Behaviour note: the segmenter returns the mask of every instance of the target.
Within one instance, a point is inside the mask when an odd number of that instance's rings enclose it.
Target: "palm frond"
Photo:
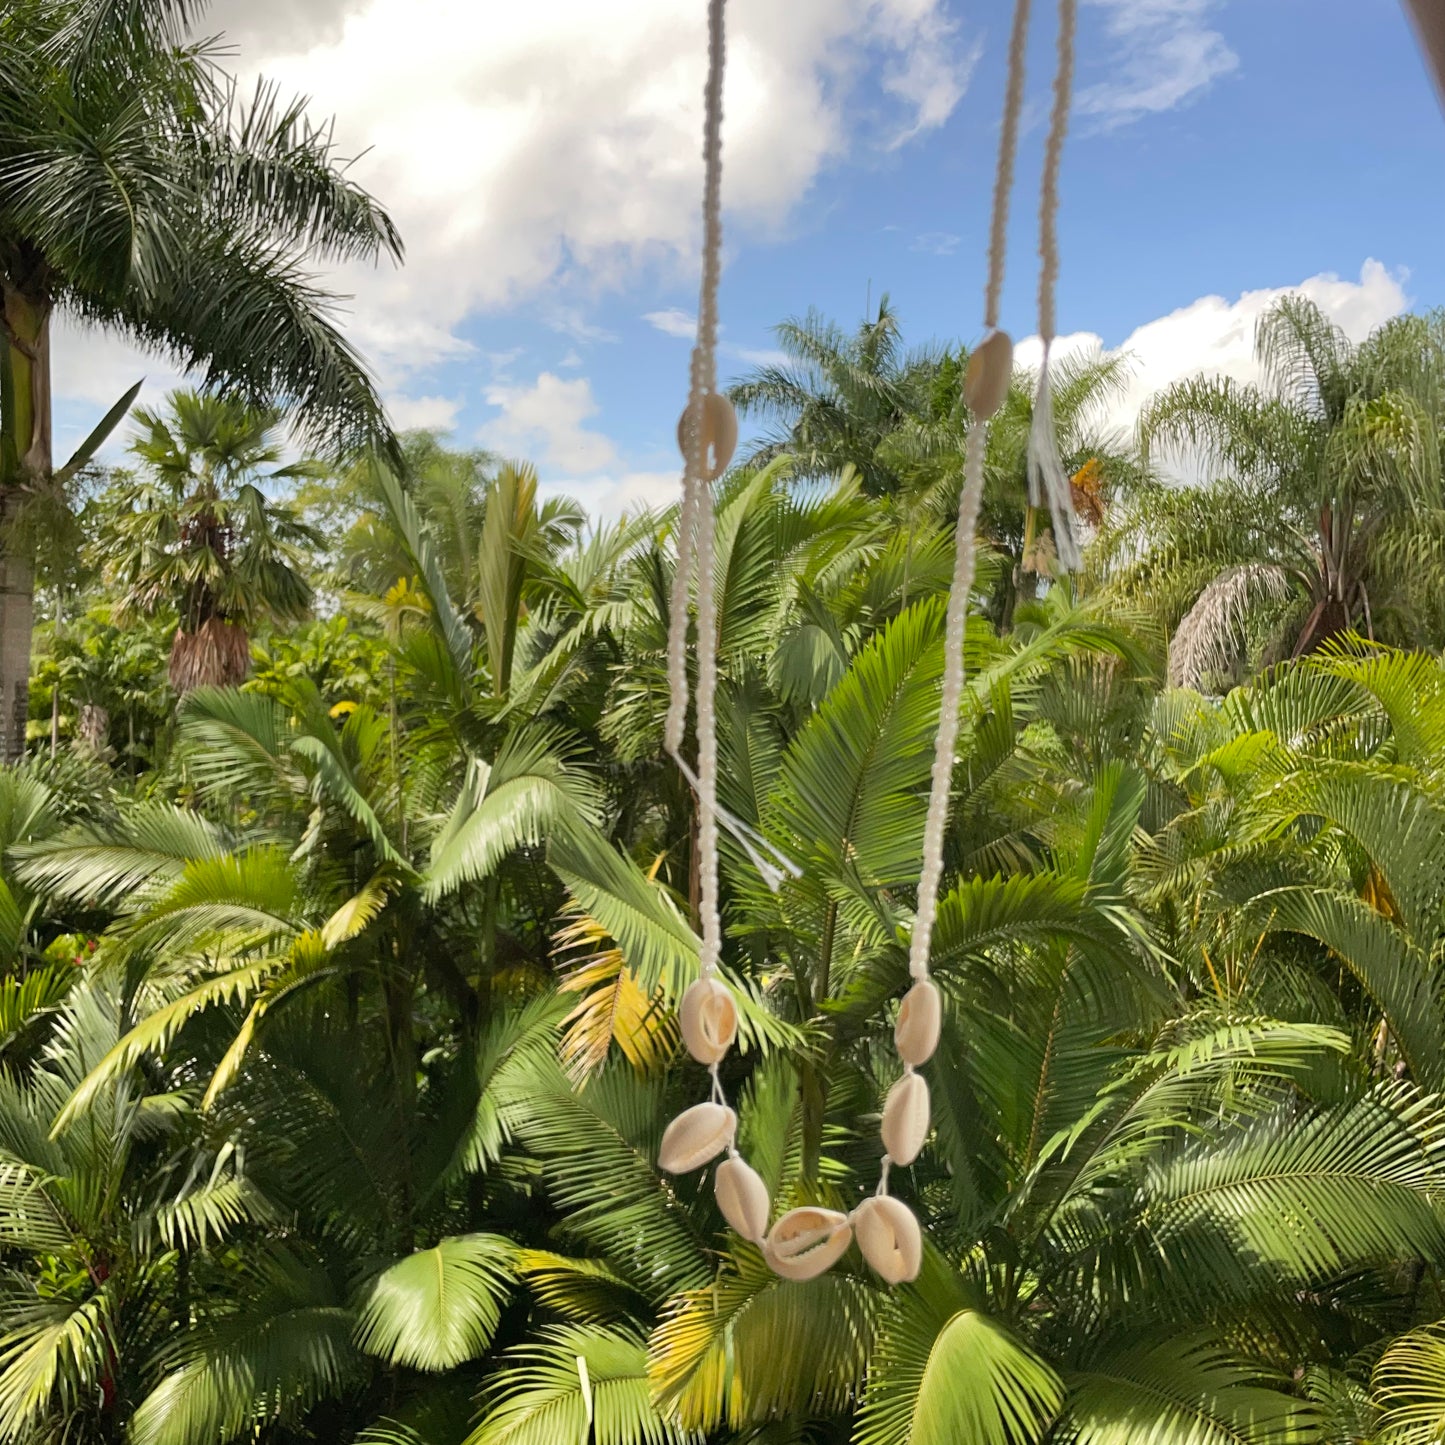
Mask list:
[[[358,1347],[391,1363],[434,1372],[443,1371],[481,1354],[491,1341],[513,1276],[515,1248],[505,1237],[484,1234],[445,1237],[433,1248],[416,1252],[387,1267],[367,1288],[359,1308],[356,1330]]]

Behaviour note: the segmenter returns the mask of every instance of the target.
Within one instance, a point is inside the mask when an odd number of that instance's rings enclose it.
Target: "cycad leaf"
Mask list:
[[[942,607],[935,598],[909,608],[869,643],[790,744],[785,755],[780,783],[766,821],[773,837],[797,862],[810,861],[813,879],[861,879],[871,887],[904,884],[917,876],[922,846],[922,825],[937,717]]]
[[[1301,1117],[1287,1109],[1243,1128],[1231,1137],[1200,1140],[1160,1167],[1151,1180],[1145,1213],[1153,1238],[1149,1251],[1164,1250],[1197,1278],[1207,1278],[1217,1259],[1226,1271],[1251,1258],[1298,1281],[1318,1280],[1346,1269],[1417,1256],[1430,1258],[1445,1246],[1445,1226],[1435,1200],[1445,1183],[1445,1113],[1436,1099],[1402,1086],[1384,1087],[1346,1106]]]
[[[1359,898],[1332,889],[1293,887],[1262,892],[1253,902],[1252,909],[1269,927],[1310,937],[1325,945],[1352,973],[1381,1010],[1414,1078],[1420,1083],[1436,1087],[1445,1077],[1445,1014],[1430,963],[1405,932]]]

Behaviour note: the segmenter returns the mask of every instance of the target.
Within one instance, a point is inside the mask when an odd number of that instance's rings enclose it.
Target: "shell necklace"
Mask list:
[[[721,138],[725,0],[708,0],[709,63],[705,90],[703,244],[698,330],[691,358],[689,398],[677,431],[684,464],[668,642],[669,705],[665,734],[667,748],[695,791],[699,812],[700,974],[679,1005],[685,1048],[711,1074],[711,1096],[673,1119],[662,1137],[658,1165],[669,1174],[690,1173],[724,1154],[713,1183],[720,1212],[737,1234],[758,1246],[770,1267],[785,1280],[806,1280],[820,1275],[840,1259],[855,1237],[866,1261],[887,1283],[911,1282],[921,1268],[923,1245],[917,1216],[888,1192],[890,1167],[911,1165],[927,1141],[931,1115],[928,1083],[917,1070],[934,1055],[941,1033],[942,999],[928,969],[964,683],[964,633],[975,568],[975,543],[989,422],[1006,398],[1013,374],[1013,342],[997,325],[1006,254],[1009,206],[1023,103],[1030,0],[1015,0],[992,204],[983,339],[969,357],[962,391],[973,420],[967,436],[945,636],[945,663],[909,968],[913,982],[902,1000],[893,1035],[904,1071],[888,1092],[881,1122],[883,1153],[877,1191],[848,1213],[809,1205],[791,1209],[769,1227],[771,1204],[765,1183],[736,1149],[737,1116],[724,1095],[718,1068],[738,1036],[738,1007],[733,991],[719,978],[722,932],[719,898],[718,826],[726,825],[773,888],[793,865],[717,803],[716,662],[717,626],[713,588],[713,483],[727,470],[739,429],[732,404],[716,390],[717,299],[721,265]],[[1077,0],[1059,0],[1058,61],[1040,199],[1039,331],[1045,345],[1028,451],[1031,500],[1048,496],[1060,560],[1071,568],[1077,561],[1068,478],[1059,460],[1051,416],[1049,350],[1053,339],[1057,254],[1058,173],[1069,113]],[[697,771],[681,755],[689,699],[686,660],[689,595],[695,575],[698,662],[696,694]]]

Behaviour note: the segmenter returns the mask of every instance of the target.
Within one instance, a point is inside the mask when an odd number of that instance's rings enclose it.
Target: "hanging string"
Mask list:
[[[725,59],[724,0],[709,0],[709,68],[706,88],[704,228],[697,343],[694,347],[688,469],[693,474],[698,492],[694,540],[697,574],[697,637],[698,669],[696,705],[698,764],[700,907],[702,931],[700,965],[703,978],[716,971],[721,955],[717,798],[716,679],[717,628],[715,610],[713,493],[708,475],[704,428],[706,399],[716,391],[716,347],[721,259],[721,145],[722,91]]]
[[[1077,0],[1059,0],[1057,55],[1051,119],[1045,149],[1040,196],[1039,225],[1039,332],[1044,345],[1031,427],[1028,468],[1031,505],[1040,506],[1047,497],[1059,563],[1067,571],[1076,571],[1082,563],[1074,526],[1070,479],[1059,456],[1052,407],[1050,354],[1056,331],[1055,298],[1059,268],[1057,225],[1059,206],[1059,177],[1070,112],[1073,80]]]
[[[1016,0],[1009,44],[1005,98],[993,191],[984,320],[986,331],[996,331],[1006,264],[1006,244],[1018,138],[1023,108],[1026,73],[1026,52],[1032,0]]]
[[[800,874],[797,864],[717,802],[716,679],[717,620],[714,587],[714,526],[711,478],[726,459],[708,452],[718,439],[708,421],[716,416],[716,356],[722,240],[721,209],[721,144],[725,63],[724,0],[708,0],[708,74],[705,88],[703,238],[697,333],[691,357],[689,397],[680,432],[685,460],[677,542],[677,559],[670,600],[667,667],[670,697],[664,728],[664,744],[695,793],[698,805],[698,854],[700,878],[701,965],[705,976],[716,970],[721,952],[721,923],[718,898],[718,829],[720,822],[733,835],[771,889],[777,890],[785,876]],[[690,588],[696,577],[698,674],[696,692],[698,763],[695,772],[682,753],[688,704],[687,643]]]
[[[708,0],[709,69],[705,88],[703,234],[702,263],[697,334],[691,355],[689,397],[682,424],[684,463],[675,573],[672,587],[668,642],[669,705],[665,723],[665,745],[674,756],[681,752],[689,695],[686,665],[689,590],[697,540],[698,514],[704,490],[703,419],[704,398],[714,387],[716,367],[717,301],[721,264],[721,151],[722,85],[725,61],[722,0]]]
[[[717,803],[717,621],[714,588],[714,528],[712,482],[724,473],[737,436],[736,417],[728,400],[716,392],[716,349],[721,252],[721,131],[724,63],[724,0],[708,0],[709,61],[705,91],[703,249],[697,336],[691,359],[689,398],[678,433],[685,460],[668,639],[669,704],[665,726],[666,747],[695,793],[698,811],[697,865],[700,877],[700,976],[687,989],[678,1008],[683,1043],[694,1059],[709,1069],[709,1098],[676,1116],[664,1132],[658,1151],[659,1166],[671,1174],[690,1172],[725,1155],[714,1171],[714,1192],[722,1215],[741,1237],[758,1246],[779,1271],[791,1267],[773,1251],[768,1191],[762,1178],[741,1157],[736,1146],[736,1114],[727,1103],[719,1068],[738,1035],[738,1007],[730,987],[718,977],[722,937],[719,891],[718,823],[733,832],[773,888],[795,866]],[[696,773],[682,753],[689,697],[686,648],[690,589],[694,583],[697,597]],[[786,1215],[777,1225],[791,1238],[796,1220]]]
[[[955,530],[955,561],[945,629],[945,661],[916,911],[910,946],[909,970],[914,979],[926,978],[943,861],[943,848],[965,675],[964,648],[968,606],[975,572],[975,536],[982,495],[989,417],[975,413],[966,441],[964,475]],[[1031,0],[1016,0],[1010,40],[1007,81],[993,194],[984,317],[987,334],[978,351],[987,355],[991,347],[996,367],[1011,372],[1012,344],[996,329],[1005,271],[1009,211],[1025,85],[1025,60]]]

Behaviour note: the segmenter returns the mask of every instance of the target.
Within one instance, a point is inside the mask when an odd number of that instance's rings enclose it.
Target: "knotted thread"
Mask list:
[[[1082,559],[1074,530],[1070,480],[1058,453],[1051,398],[1051,348],[1056,332],[1055,299],[1059,268],[1057,229],[1061,159],[1067,133],[1073,83],[1076,0],[1059,0],[1059,21],[1052,112],[1045,150],[1040,193],[1038,322],[1043,351],[1030,433],[1028,468],[1031,505],[1040,506],[1047,497],[1059,563],[1067,571],[1078,570]]]
[[[702,424],[704,399],[715,390],[721,247],[721,130],[725,58],[724,0],[708,0],[708,71],[705,89],[703,239],[697,335],[691,358],[689,402],[684,417],[684,474],[668,640],[669,707],[665,727],[665,744],[694,784],[698,802],[698,854],[700,878],[701,971],[704,978],[716,972],[721,955],[721,923],[719,897],[716,712],[716,627],[712,490],[708,480]],[[688,700],[686,657],[689,584],[696,564],[698,674],[696,692],[698,762],[695,776],[686,767],[681,754]]]
[[[954,567],[946,619],[944,668],[916,913],[910,944],[909,973],[915,978],[926,978],[943,861],[943,847],[951,790],[951,780],[965,677],[964,646],[968,605],[975,572],[975,533],[981,501],[988,430],[988,418],[975,417],[970,425],[965,450],[964,478],[956,523]],[[1005,273],[1008,219],[1024,93],[1026,49],[1031,0],[1016,0],[1010,40],[1007,81],[993,194],[984,314],[986,333],[995,332]]]

